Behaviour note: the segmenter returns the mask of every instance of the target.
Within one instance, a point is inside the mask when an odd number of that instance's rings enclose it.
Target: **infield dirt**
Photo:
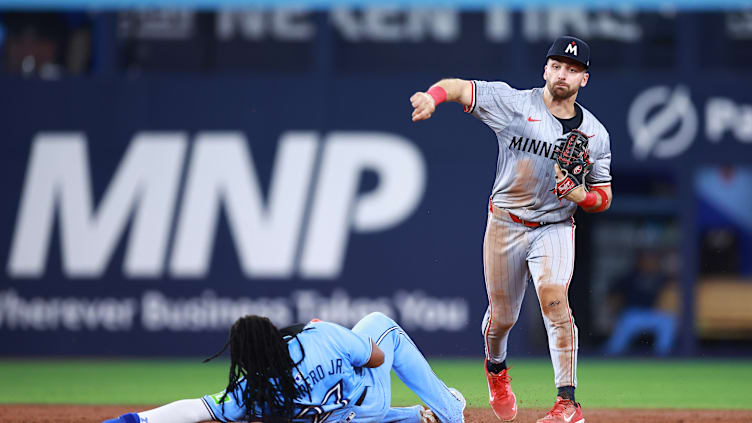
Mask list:
[[[99,406],[14,404],[12,405],[0,405],[0,422],[5,423],[101,423],[104,419],[114,417],[124,413],[152,408],[155,406]],[[640,410],[618,409],[583,409],[587,423],[614,422],[645,423],[689,423],[712,422],[735,423],[752,422],[752,410]],[[468,409],[465,413],[467,423],[495,423],[499,422],[489,409]],[[527,409],[520,410],[515,422],[522,423],[534,422],[544,414],[546,410]]]

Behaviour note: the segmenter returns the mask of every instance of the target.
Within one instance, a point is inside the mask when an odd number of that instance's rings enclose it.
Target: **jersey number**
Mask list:
[[[331,415],[333,411],[348,405],[349,401],[350,400],[343,398],[342,392],[343,394],[342,379],[327,391],[322,401],[321,405],[312,405],[304,407],[296,417],[297,418],[302,418],[308,415],[312,418],[312,423],[323,423]],[[325,413],[322,407],[325,405],[335,405],[335,408]],[[333,399],[333,402],[328,402]]]

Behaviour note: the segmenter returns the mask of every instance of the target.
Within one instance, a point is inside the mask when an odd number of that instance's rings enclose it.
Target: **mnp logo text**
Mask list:
[[[414,212],[425,192],[426,168],[422,154],[412,142],[395,134],[375,132],[333,132],[323,136],[315,132],[292,131],[281,134],[266,200],[255,168],[251,147],[240,132],[199,132],[192,140],[183,132],[140,132],[134,136],[97,206],[93,203],[86,135],[74,132],[44,132],[34,136],[7,265],[7,275],[17,278],[38,278],[44,276],[56,215],[59,227],[63,273],[70,278],[98,278],[105,272],[115,249],[129,228],[122,272],[128,277],[160,277],[167,271],[171,276],[197,278],[207,276],[220,212],[224,211],[243,272],[247,277],[270,278],[336,278],[342,270],[349,234],[383,231],[400,224]],[[376,173],[378,185],[368,192],[357,192],[364,171]]]

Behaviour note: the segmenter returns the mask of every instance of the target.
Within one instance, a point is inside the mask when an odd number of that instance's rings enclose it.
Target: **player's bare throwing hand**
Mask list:
[[[575,37],[559,37],[549,49],[543,75],[545,86],[528,90],[517,90],[502,82],[471,81],[459,79],[442,79],[427,91],[414,93],[410,99],[413,108],[412,121],[429,119],[438,105],[446,101],[460,102],[467,112],[484,122],[495,132],[500,147],[496,176],[490,200],[484,245],[484,274],[489,303],[484,319],[483,330],[486,357],[485,368],[489,389],[489,401],[497,417],[506,421],[514,419],[517,413],[516,397],[512,391],[506,363],[508,334],[518,318],[527,281],[532,278],[537,292],[546,327],[558,394],[554,406],[538,423],[584,423],[582,409],[575,399],[578,335],[568,300],[568,290],[574,267],[574,213],[578,206],[589,212],[601,212],[608,209],[612,200],[610,166],[611,155],[609,134],[595,116],[576,102],[579,89],[586,86],[589,78],[589,45]]]
[[[414,122],[430,118],[435,110],[436,105],[433,97],[425,92],[416,92],[410,99],[413,109],[412,119]]]

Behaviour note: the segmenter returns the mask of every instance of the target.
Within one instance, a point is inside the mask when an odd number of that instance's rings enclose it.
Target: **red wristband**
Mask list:
[[[600,212],[605,210],[608,205],[609,200],[607,195],[604,190],[601,189],[597,187],[595,187],[592,192],[593,192],[597,194],[601,197],[601,205],[596,209],[590,211],[592,212]]]
[[[441,86],[435,85],[429,89],[426,93],[433,97],[436,106],[443,102],[447,100],[447,94],[445,90]]]
[[[595,193],[591,192],[588,192],[585,197],[585,199],[578,203],[577,204],[581,207],[585,209],[588,209],[594,207],[597,203],[598,197]]]

